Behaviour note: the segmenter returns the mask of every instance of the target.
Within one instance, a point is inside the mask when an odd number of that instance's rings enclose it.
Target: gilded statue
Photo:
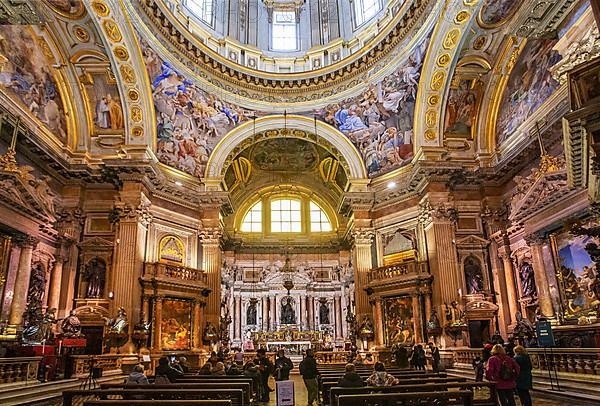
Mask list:
[[[120,335],[127,334],[129,325],[126,312],[123,307],[119,307],[116,317],[112,319],[104,318],[105,322],[108,327],[107,333],[110,335]]]
[[[446,326],[461,326],[465,325],[464,318],[464,314],[460,308],[458,302],[452,300],[451,305],[445,304],[446,310]]]

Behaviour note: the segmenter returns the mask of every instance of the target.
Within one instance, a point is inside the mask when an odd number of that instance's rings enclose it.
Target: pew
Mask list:
[[[134,406],[157,406],[161,405],[172,406],[231,406],[231,401],[225,400],[147,400],[94,400],[92,401],[85,401],[82,406],[117,406],[121,405]]]
[[[477,388],[488,388],[488,396],[485,398],[474,395],[473,405],[480,406],[497,406],[497,397],[495,384],[488,382],[450,382],[448,383],[428,383],[421,385],[400,385],[384,387],[360,387],[356,388],[338,387],[332,387],[330,392],[331,406],[338,406],[342,405],[338,401],[339,397],[343,395],[383,393],[423,392],[443,392],[453,390],[466,390],[473,391]],[[479,391],[478,395],[482,395]]]
[[[357,395],[343,395],[339,397],[339,404],[346,406],[396,406],[421,404],[442,405],[448,406],[452,405],[473,406],[473,391],[461,391],[443,392],[416,392],[394,393],[363,394]]]
[[[205,382],[183,383],[178,381],[175,383],[167,384],[131,385],[120,383],[109,383],[101,384],[100,389],[147,389],[151,390],[166,389],[193,389],[197,390],[208,389],[218,389],[222,390],[233,389],[241,389],[244,394],[244,405],[248,405],[251,403],[253,396],[251,383],[243,381],[221,382],[223,381],[215,382],[211,381]]]
[[[83,400],[107,400],[111,397],[114,398],[119,397],[124,400],[134,399],[142,396],[148,400],[160,401],[155,404],[160,404],[164,401],[177,400],[229,400],[232,406],[244,406],[244,395],[241,389],[156,389],[128,389],[109,389],[87,390],[68,390],[63,392],[63,406],[73,406],[76,400],[78,405]]]

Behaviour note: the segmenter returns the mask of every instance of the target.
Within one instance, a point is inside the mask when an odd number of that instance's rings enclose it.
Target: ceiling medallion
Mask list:
[[[474,40],[473,45],[473,49],[475,50],[479,50],[483,49],[487,41],[487,40],[486,36],[482,35],[480,35]]]
[[[134,69],[129,65],[123,65],[120,67],[120,71],[123,79],[126,83],[131,84],[135,83],[135,78],[136,80]]]
[[[143,116],[141,108],[135,106],[130,109],[130,113],[131,119],[135,122],[141,122]]]
[[[110,11],[107,5],[102,2],[98,1],[93,1],[92,6],[98,16],[103,17],[107,16],[110,12]]]
[[[115,21],[113,20],[107,20],[103,22],[103,26],[106,33],[109,39],[113,42],[120,42],[122,39],[122,35]]]
[[[428,97],[428,105],[433,106],[437,105],[439,102],[439,95],[435,94]]]
[[[436,71],[433,76],[431,80],[430,86],[431,90],[436,91],[440,90],[442,88],[445,78],[445,72],[443,71]]]
[[[447,32],[445,39],[444,37],[443,46],[443,47],[448,50],[454,48],[457,44],[458,40],[460,37],[460,29],[456,28],[454,28]]]
[[[81,42],[85,43],[89,41],[90,40],[90,36],[86,29],[79,25],[75,25],[73,28],[73,33],[77,39]]]
[[[424,134],[425,139],[428,141],[433,141],[436,139],[436,135],[435,131],[431,130],[426,130]]]
[[[132,136],[136,138],[140,138],[143,136],[144,132],[142,128],[135,126],[131,131]]]
[[[129,89],[128,94],[128,96],[129,100],[135,102],[139,100],[139,93],[134,89]]]
[[[460,25],[461,24],[468,20],[470,16],[470,14],[468,11],[464,10],[457,14],[454,20],[455,23]]]
[[[449,54],[447,53],[443,53],[445,54],[440,55],[437,60],[437,65],[440,67],[444,67],[448,65],[451,59]]]
[[[129,57],[128,51],[122,46],[116,46],[113,52],[118,59],[122,61],[126,61]]]

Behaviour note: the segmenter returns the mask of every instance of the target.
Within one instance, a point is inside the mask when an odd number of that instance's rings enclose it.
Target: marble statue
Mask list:
[[[75,310],[71,310],[68,316],[62,321],[61,325],[62,335],[67,338],[77,338],[82,336],[81,331],[81,323],[79,319],[75,313]]]
[[[535,335],[535,329],[533,325],[529,319],[523,317],[521,312],[519,311],[515,312],[516,325],[513,330],[513,336],[520,337],[530,337]]]
[[[532,298],[536,296],[536,289],[533,269],[530,263],[524,261],[519,268],[519,274],[521,285],[521,289],[522,297],[530,297]]]
[[[52,338],[52,326],[58,322],[56,318],[56,308],[49,308],[40,320],[24,328],[22,335],[23,341],[27,343],[44,343]]]
[[[329,308],[326,303],[322,303],[320,304],[319,313],[320,323],[323,324],[330,324],[329,312]]]
[[[84,272],[84,280],[87,281],[86,298],[101,298],[103,294],[106,270],[106,264],[100,258],[94,258],[86,264]]]
[[[215,327],[211,322],[207,322],[205,327],[204,334],[204,340],[210,343],[216,343],[218,340],[218,335],[217,331]]]
[[[254,325],[257,324],[257,314],[256,303],[251,302],[248,307],[247,310],[246,319],[246,323],[250,325]]]
[[[295,312],[292,305],[291,298],[287,298],[286,303],[282,304],[281,311],[281,319],[280,317],[281,324],[295,324],[296,322]]]
[[[467,285],[467,292],[470,294],[480,293],[484,287],[482,271],[481,267],[478,262],[478,260],[471,256],[470,256],[465,259],[464,265],[464,269],[465,277]]]

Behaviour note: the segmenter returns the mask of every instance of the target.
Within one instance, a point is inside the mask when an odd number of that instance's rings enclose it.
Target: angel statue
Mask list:
[[[107,333],[116,335],[127,334],[129,325],[128,323],[127,314],[123,307],[119,307],[116,317],[112,319],[104,318],[105,322],[108,327]]]

